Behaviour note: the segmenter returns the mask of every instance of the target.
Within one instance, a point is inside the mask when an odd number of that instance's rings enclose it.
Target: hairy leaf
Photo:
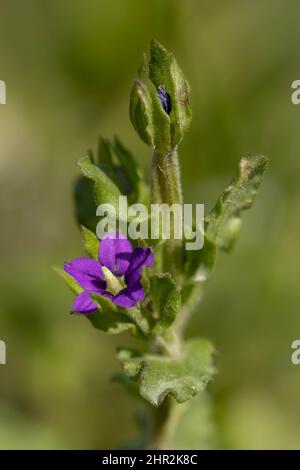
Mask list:
[[[214,208],[210,214],[206,219],[206,233],[208,237],[214,241],[220,249],[228,252],[232,249],[240,231],[241,223],[241,212],[251,207],[261,183],[265,171],[268,165],[268,160],[265,156],[256,155],[252,156],[244,157],[240,161],[238,173],[232,182],[220,196]]]
[[[153,330],[154,333],[161,333],[168,328],[169,328],[174,321],[181,305],[181,296],[180,292],[177,288],[176,283],[170,274],[166,273],[167,274],[157,274],[152,277],[150,281],[150,292],[158,319]]]
[[[94,185],[94,197],[96,205],[105,204],[107,203],[112,205],[115,209],[117,214],[119,203],[119,197],[121,194],[118,188],[112,180],[97,166],[93,164],[89,156],[87,156],[80,159],[78,163],[82,174],[87,178],[93,181]]]
[[[129,183],[130,188],[129,197],[130,202],[134,203],[138,202],[146,204],[149,204],[150,195],[149,192],[149,188],[144,181],[142,176],[142,172],[133,155],[121,142],[116,136],[113,142],[113,146],[115,154],[120,164],[120,168],[126,179]]]
[[[86,228],[86,227],[82,226],[83,244],[84,247],[86,251],[90,257],[95,259],[98,260],[99,241],[95,233]]]
[[[115,311],[105,311],[101,312],[98,310],[94,312],[85,316],[92,324],[94,328],[101,330],[109,334],[114,335],[122,333],[126,331],[131,330],[132,334],[136,332],[136,326],[131,322],[127,319],[123,312]]]
[[[212,361],[213,347],[208,341],[200,339],[194,339],[187,342],[183,351],[180,357],[173,358],[165,356],[147,354],[141,355],[133,351],[126,349],[120,349],[118,353],[118,357],[122,363],[126,374],[139,382],[141,396],[152,404],[158,407],[167,395],[173,396],[177,402],[182,403],[190,399],[200,391],[204,390],[215,371]]]
[[[209,276],[213,269],[215,265],[216,259],[216,245],[206,234],[204,238],[204,243],[203,247],[199,250],[185,250],[185,276],[186,282],[194,281],[198,282],[202,282],[206,280]]]
[[[96,302],[98,306],[98,310],[92,313],[85,316],[92,324],[95,328],[103,331],[109,334],[115,335],[123,332],[129,330],[133,333],[136,333],[136,327],[134,323],[127,317],[125,310],[119,310],[115,304],[114,304],[108,299],[100,295],[95,294],[91,294],[92,299]]]
[[[77,295],[83,292],[83,288],[75,281],[75,279],[66,272],[60,267],[56,266],[52,266],[52,268],[67,284],[71,291]]]
[[[75,215],[77,221],[79,225],[82,225],[93,231],[95,231],[98,220],[96,216],[96,209],[97,207],[94,200],[93,191],[93,182],[82,176],[80,176],[76,181],[74,187],[74,193]]]
[[[130,115],[131,121],[136,130],[144,141],[153,148],[155,148],[162,152],[170,150],[170,121],[169,117],[164,111],[157,95],[157,91],[154,85],[147,76],[143,76],[143,78],[135,81],[132,91],[130,102]]]
[[[173,54],[168,51],[157,41],[153,39],[150,48],[149,77],[158,89],[162,84],[171,97],[172,111],[170,115],[171,123],[171,134],[172,148],[179,144],[182,139],[184,133],[187,129],[189,127],[192,116],[189,100],[189,86],[184,76],[182,71],[178,65]]]
[[[100,137],[98,141],[98,147],[97,151],[98,163],[100,167],[107,175],[111,179],[118,185],[118,183],[115,170],[113,150],[111,142],[107,139],[106,139]]]

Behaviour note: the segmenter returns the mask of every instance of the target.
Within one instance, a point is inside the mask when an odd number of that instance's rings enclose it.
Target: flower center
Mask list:
[[[117,295],[124,287],[124,282],[119,278],[114,275],[106,266],[102,267],[102,272],[106,282],[107,286],[107,290],[114,295]]]

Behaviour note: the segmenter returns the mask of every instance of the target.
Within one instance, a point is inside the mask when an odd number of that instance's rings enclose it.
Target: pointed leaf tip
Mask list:
[[[240,161],[238,171],[236,176],[231,183],[223,192],[220,196],[214,208],[206,219],[206,233],[208,237],[216,243],[219,248],[230,253],[238,237],[241,226],[241,211],[251,208],[261,184],[264,174],[269,164],[269,159],[261,154],[244,157]]]

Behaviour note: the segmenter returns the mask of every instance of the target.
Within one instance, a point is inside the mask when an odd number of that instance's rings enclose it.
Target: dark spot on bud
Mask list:
[[[165,112],[169,115],[170,115],[172,109],[171,98],[169,94],[167,92],[165,88],[161,85],[160,85],[158,89],[158,93],[157,94],[160,101]]]

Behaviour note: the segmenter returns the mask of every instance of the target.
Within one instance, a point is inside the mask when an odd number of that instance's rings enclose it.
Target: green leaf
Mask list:
[[[140,137],[146,145],[153,146],[153,139],[151,139],[151,136],[149,137],[146,131],[146,128],[148,124],[148,119],[145,112],[145,107],[140,99],[140,95],[138,91],[137,81],[135,81],[132,88],[130,96],[129,113],[130,120],[134,128]]]
[[[204,390],[208,382],[212,377],[215,372],[212,361],[213,347],[208,341],[199,339],[188,340],[180,357],[173,358],[165,356],[147,354],[141,355],[131,350],[125,349],[120,349],[117,356],[122,363],[127,376],[139,381],[141,396],[155,406],[159,406],[167,395],[173,396],[177,402],[182,403],[190,399],[200,391]]]
[[[157,90],[149,78],[145,76],[142,80],[136,80],[133,87],[130,102],[130,118],[134,127],[144,142],[162,152],[167,152],[170,148],[170,118],[164,110],[157,95]]]
[[[142,173],[140,168],[132,154],[121,142],[116,136],[113,143],[114,152],[120,163],[122,171],[129,182],[131,189],[132,190],[128,193],[130,197],[130,202],[134,203],[139,202],[148,205],[150,197],[148,185],[144,182]]]
[[[110,179],[111,179],[117,184],[113,158],[113,149],[111,143],[108,139],[100,138],[99,137],[98,144],[98,151],[97,149],[98,163],[99,165]]]
[[[122,194],[127,195],[130,203],[134,203],[139,202],[149,204],[149,187],[145,182],[140,168],[132,154],[121,142],[116,136],[113,141],[107,140],[109,139],[100,138],[98,144],[98,164],[100,168],[116,185]]]
[[[244,157],[240,161],[238,173],[232,182],[220,196],[213,210],[206,219],[206,233],[209,238],[214,241],[220,249],[228,252],[232,249],[239,234],[241,225],[241,212],[251,207],[261,183],[264,173],[267,168],[269,160],[265,157],[260,155]]]
[[[86,228],[86,227],[82,226],[81,229],[82,229],[83,241],[83,245],[86,251],[91,258],[98,260],[99,241],[95,233]]]
[[[83,290],[83,288],[75,281],[76,280],[61,268],[57,266],[52,266],[52,268],[67,284],[71,291],[77,295],[81,293]]]
[[[141,178],[140,171],[136,161],[133,156],[131,152],[126,148],[124,146],[119,139],[115,136],[113,144],[115,153],[127,177],[135,188],[137,186]]]
[[[85,316],[92,324],[94,328],[98,329],[107,333],[113,335],[119,334],[129,330],[134,334],[136,333],[136,328],[134,324],[127,319],[124,313],[117,311],[116,312],[112,311],[110,312],[106,311],[102,312],[98,310],[94,312]]]
[[[185,250],[185,264],[184,268],[185,272],[185,282],[201,282],[206,281],[215,266],[216,258],[216,246],[214,242],[206,235],[204,237],[204,244],[201,250]]]
[[[180,292],[177,288],[176,283],[170,274],[166,273],[167,274],[157,274],[150,278],[150,292],[153,302],[156,314],[158,318],[153,330],[154,333],[161,333],[168,328],[169,328],[174,321],[181,305],[181,296]]]
[[[136,327],[134,323],[127,318],[125,310],[123,311],[118,310],[115,304],[114,304],[108,299],[100,295],[96,294],[91,294],[92,299],[96,302],[98,306],[98,310],[92,313],[85,316],[92,324],[95,328],[103,331],[107,333],[112,335],[119,334],[125,331],[131,330],[132,333],[136,334]]]
[[[119,197],[121,194],[118,188],[114,182],[97,166],[93,164],[89,156],[87,156],[80,159],[78,163],[80,169],[83,176],[93,181],[94,185],[94,199],[97,206],[108,203],[112,205],[115,209],[118,215]]]
[[[131,182],[128,178],[127,174],[122,165],[118,165],[117,163],[118,158],[115,150],[114,143],[107,139],[100,138],[98,148],[98,158],[99,166],[104,172],[116,185],[122,194],[129,196],[133,191],[133,187]]]
[[[79,225],[82,225],[93,231],[95,231],[98,222],[98,218],[96,216],[96,209],[97,207],[94,200],[93,191],[93,182],[89,180],[84,177],[80,176],[76,181],[74,187],[74,193],[75,215],[77,221]]]
[[[111,334],[116,334],[126,330],[131,329],[133,334],[138,334],[143,337],[149,333],[149,325],[146,317],[143,315],[138,307],[131,308],[127,309],[123,308],[118,308],[110,299],[98,294],[91,294],[92,299],[97,303],[100,315],[92,314],[88,316],[96,328],[103,329]]]

